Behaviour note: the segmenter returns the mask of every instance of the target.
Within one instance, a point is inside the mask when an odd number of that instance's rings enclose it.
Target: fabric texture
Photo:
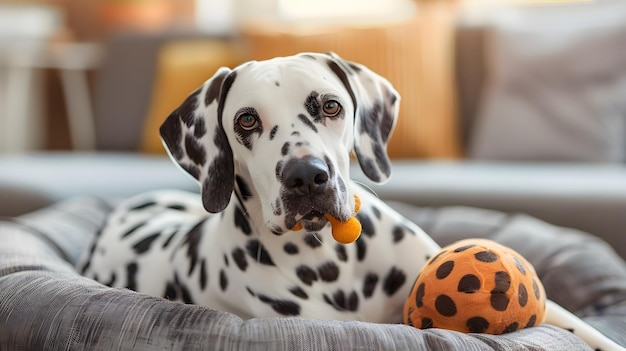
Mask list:
[[[86,247],[115,202],[107,199],[93,198],[74,198],[31,214],[0,222],[0,349],[88,350],[148,350],[159,349],[192,350],[214,349],[227,350],[564,350],[587,350],[586,345],[569,332],[547,325],[498,336],[482,334],[465,334],[439,329],[420,330],[402,325],[364,323],[355,321],[307,320],[296,318],[262,318],[243,320],[231,314],[192,305],[186,305],[125,290],[109,288],[78,275],[73,267],[81,251]],[[528,258],[536,267],[549,295],[558,298],[563,305],[586,315],[603,331],[625,344],[623,326],[614,320],[624,320],[626,268],[606,244],[583,233],[564,230],[524,216],[510,216],[497,212],[459,208],[437,209],[398,205],[402,211],[429,231],[443,243],[463,237],[474,236],[490,237],[513,247]],[[593,260],[580,259],[581,255],[593,255]]]
[[[550,6],[516,10],[514,17],[505,12],[500,13],[487,34],[485,60],[488,68],[482,104],[472,132],[468,156],[477,159],[520,161],[536,160],[549,161],[621,162],[625,160],[626,103],[623,98],[626,94],[626,52],[622,49],[626,43],[626,6],[623,1],[598,1],[592,6],[584,3],[565,6]]]

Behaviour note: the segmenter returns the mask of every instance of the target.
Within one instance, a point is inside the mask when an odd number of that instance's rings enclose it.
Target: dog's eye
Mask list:
[[[250,130],[255,129],[258,125],[258,120],[253,115],[249,114],[244,114],[238,118],[238,122],[241,127],[245,130]]]
[[[324,113],[330,117],[332,117],[336,116],[340,113],[341,109],[341,105],[337,101],[333,100],[329,100],[324,103],[323,108]]]

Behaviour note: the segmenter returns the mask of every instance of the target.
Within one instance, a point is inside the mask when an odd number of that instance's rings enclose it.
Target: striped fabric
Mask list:
[[[107,199],[76,198],[25,216],[0,222],[0,350],[250,350],[585,350],[586,346],[569,332],[545,325],[499,336],[461,333],[432,329],[422,331],[402,325],[364,323],[355,321],[307,320],[296,318],[263,318],[243,320],[231,314],[191,305],[186,305],[129,291],[109,288],[78,275],[73,267],[82,249],[86,246],[115,202]],[[605,244],[584,234],[554,227],[530,218],[466,208],[427,209],[398,205],[401,211],[433,233],[442,243],[466,236],[491,237],[512,246],[525,255],[538,267],[549,294],[559,298],[561,303],[584,313],[609,335],[624,338],[626,267]],[[610,304],[599,308],[596,302]]]

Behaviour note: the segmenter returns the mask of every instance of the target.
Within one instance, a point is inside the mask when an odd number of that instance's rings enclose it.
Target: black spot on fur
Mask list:
[[[199,255],[199,245],[202,235],[202,228],[205,222],[206,221],[202,220],[193,227],[185,236],[184,240],[183,245],[187,245],[187,255],[189,259],[190,264],[189,268],[188,275],[191,275],[197,263]]]
[[[166,207],[166,208],[178,211],[185,211],[186,209],[187,208],[183,205],[179,204],[172,204],[167,206]]]
[[[149,235],[133,245],[132,247],[136,254],[142,254],[149,250],[152,244],[160,235],[161,234],[157,233],[155,234]]]
[[[237,186],[244,201],[246,201],[249,199],[253,197],[253,195],[248,185],[245,180],[238,175],[236,175],[236,180]]]
[[[224,254],[223,257],[224,263],[226,267],[229,267],[229,260],[227,254]]]
[[[205,106],[207,106],[214,102],[219,97],[221,85],[224,79],[228,73],[228,71],[224,71],[223,73],[218,76],[214,77],[207,89],[205,95],[204,100]]]
[[[290,255],[294,255],[298,253],[299,251],[298,247],[294,244],[289,242],[285,244],[283,248],[286,253]]]
[[[485,318],[477,316],[478,317],[473,317],[468,319],[466,322],[466,326],[467,326],[470,333],[483,333],[488,329],[490,324],[489,323]]]
[[[406,276],[404,272],[393,266],[383,281],[383,291],[389,296],[393,295],[403,286],[406,281]]]
[[[195,114],[198,104],[198,97],[201,91],[201,88],[190,94],[180,106],[171,113],[160,127],[159,132],[167,147],[174,158],[179,161],[185,156],[185,151],[182,146],[183,128],[181,123],[184,123],[187,127],[191,127],[195,118]]]
[[[177,290],[175,286],[170,282],[167,282],[165,291],[163,295],[163,297],[169,300],[173,300],[172,301],[176,300],[177,296]]]
[[[200,118],[199,118],[195,120],[194,127],[194,136],[197,140],[201,138],[207,133],[206,126],[204,119]]]
[[[271,306],[273,310],[280,314],[284,316],[296,316],[300,315],[300,309],[301,309],[300,305],[295,302],[287,300],[277,299],[273,299],[268,297],[264,295],[258,295],[259,299],[263,302]]]
[[[249,236],[252,232],[252,230],[247,218],[244,213],[242,209],[238,206],[236,206],[234,212],[235,212],[234,217],[234,223],[236,227],[240,229],[242,233]]]
[[[220,277],[219,284],[220,282],[220,287],[222,291],[226,291],[226,290],[228,286],[228,279],[225,271],[223,270],[224,269],[220,270]]]
[[[142,222],[132,227],[123,233],[121,237],[123,239],[131,235],[132,234],[138,229],[144,226],[145,226],[145,222]],[[95,245],[94,248],[95,250]]]
[[[312,248],[316,248],[321,246],[322,244],[322,240],[321,236],[317,233],[310,233],[304,237],[304,241],[306,245]]]
[[[336,62],[335,60],[331,59],[327,63],[332,72],[339,78],[351,97],[351,100],[355,110],[357,106],[357,100],[355,96],[354,92],[349,82],[346,72],[351,72],[350,69],[343,69],[340,67],[340,63]]]
[[[130,207],[129,207],[128,211],[134,211],[143,209],[156,205],[157,203],[153,201],[148,201],[144,203],[143,203]]]
[[[282,172],[284,164],[284,162],[282,161],[278,161],[275,167],[275,174],[276,178],[280,183],[282,180]],[[278,204],[278,200],[277,198],[277,202]]]
[[[310,286],[314,283],[313,282],[318,280],[318,278],[316,273],[313,269],[309,267],[304,265],[301,265],[296,268],[296,274],[303,283],[309,286]]]
[[[211,213],[217,213],[222,211],[228,204],[234,187],[234,163],[231,149],[223,129],[219,128],[215,130],[214,143],[219,153],[213,160],[210,165],[207,177],[202,185],[202,202],[205,209]]]
[[[273,140],[275,137],[279,129],[279,126],[277,125],[273,127],[270,132],[269,135],[270,140]]]
[[[328,282],[332,282],[337,280],[339,275],[339,268],[334,262],[330,261],[318,267],[318,271],[320,279],[323,281]]]
[[[185,138],[185,148],[188,156],[197,166],[202,167],[206,162],[206,152],[203,146],[198,141],[194,136],[188,134]]]
[[[370,298],[373,294],[377,285],[379,279],[377,274],[373,273],[368,273],[365,277],[364,279],[362,291],[364,297],[366,298]]]
[[[138,270],[138,266],[137,263],[133,262],[126,266],[127,281],[127,285],[126,287],[131,290],[137,290],[137,286],[136,275]]]
[[[331,305],[336,309],[340,311],[355,311],[358,309],[359,301],[357,293],[354,291],[347,295],[344,291],[338,290],[333,294],[332,299],[324,293],[323,297],[326,302]]]
[[[289,151],[291,146],[289,142],[285,142],[281,148],[281,155],[284,156],[288,155]]]
[[[240,248],[234,248],[232,252],[232,257],[235,263],[240,270],[245,272],[247,268],[248,264],[245,254],[244,250]]]
[[[163,243],[162,246],[163,249],[167,248],[172,241],[172,240],[176,235],[178,233],[176,230],[172,232]]]
[[[395,226],[392,231],[393,242],[395,243],[399,243],[404,238],[405,234],[404,229],[400,226]]]
[[[280,85],[281,84],[277,81],[274,82],[275,86],[279,87]]]
[[[204,258],[201,262],[200,267],[200,278],[199,276],[200,287],[203,291],[205,289],[208,281],[208,275],[206,261]]]
[[[372,221],[369,216],[361,212],[359,212],[356,216],[356,217],[361,224],[362,228],[362,234],[368,237],[370,237],[374,236],[375,232],[375,227]]]
[[[276,266],[272,259],[269,253],[261,243],[260,241],[254,239],[247,242],[246,248],[249,255],[257,262],[265,265]]]
[[[109,281],[105,282],[103,282],[104,285],[109,286],[113,286],[115,284],[116,280],[117,277],[115,273],[113,272],[110,277]]]
[[[299,114],[298,117],[300,121],[301,121],[308,127],[316,133],[318,132],[318,131],[317,127],[313,124],[313,122],[303,114]]]
[[[308,295],[304,290],[299,287],[294,287],[289,289],[289,291],[294,295],[300,298],[304,299],[308,299]]]
[[[197,166],[190,164],[181,164],[181,167],[188,173],[193,177],[196,179],[199,179],[200,175],[200,170]]]
[[[194,304],[194,302],[192,298],[188,288],[179,280],[177,275],[175,273],[174,276],[175,286],[179,288],[178,289],[180,292],[182,300],[185,304]]]
[[[320,104],[318,100],[319,95],[316,91],[312,91],[306,99],[304,105],[305,108],[309,114],[314,120],[316,122],[320,122],[321,120],[321,108]]]
[[[337,254],[337,257],[340,261],[345,262],[348,260],[347,251],[345,245],[337,243],[335,247],[335,250]]]
[[[355,244],[357,252],[357,260],[359,261],[363,261],[365,257],[367,249],[367,245],[365,241],[361,235],[356,241]]]

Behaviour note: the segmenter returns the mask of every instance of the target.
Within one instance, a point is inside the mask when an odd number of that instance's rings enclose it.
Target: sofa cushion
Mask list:
[[[622,49],[626,43],[626,4],[619,1],[599,1],[556,6],[532,7],[513,10],[502,10],[493,14],[494,24],[486,28],[486,82],[480,108],[470,137],[468,157],[487,160],[534,160],[605,162],[621,162],[625,161],[626,101],[626,52]]]

